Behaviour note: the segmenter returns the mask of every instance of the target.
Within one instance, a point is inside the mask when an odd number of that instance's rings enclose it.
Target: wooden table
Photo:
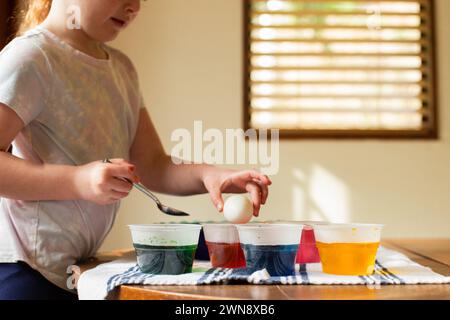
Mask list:
[[[369,300],[376,299],[381,300],[404,299],[441,299],[450,300],[450,284],[441,285],[385,285],[374,288],[363,285],[215,285],[179,286],[122,285],[117,291],[113,299],[128,300],[138,300],[145,299],[152,300],[165,299],[176,300],[180,299],[193,300],[211,299],[216,300],[250,299],[269,300],[290,300],[305,299],[309,300],[326,299],[342,299],[347,300],[356,299]],[[450,239],[385,239],[381,245],[406,254],[410,259],[422,265],[430,267],[433,271],[446,276],[450,276]],[[99,264],[119,258],[131,250],[128,249],[102,254],[88,262],[80,265],[80,274],[85,271]]]

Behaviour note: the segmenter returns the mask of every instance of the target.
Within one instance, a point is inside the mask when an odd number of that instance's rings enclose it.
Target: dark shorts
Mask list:
[[[49,281],[37,271],[33,269],[27,264],[23,262],[18,262],[16,263],[0,263],[0,300],[77,300],[77,295],[60,288]]]

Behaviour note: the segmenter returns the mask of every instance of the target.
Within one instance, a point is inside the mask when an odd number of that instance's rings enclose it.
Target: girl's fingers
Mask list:
[[[266,203],[268,196],[269,192],[268,190],[268,186],[260,181],[256,179],[254,179],[254,182],[258,184],[261,190],[262,195],[261,196],[261,203],[264,205]]]
[[[271,185],[272,183],[268,176],[257,171],[253,170],[253,174],[252,177],[254,177],[260,181],[262,183],[266,185]]]
[[[241,173],[240,172],[241,177],[247,180],[254,180],[254,179],[258,180],[263,184],[267,185],[271,185],[272,183],[268,176],[261,173],[255,170],[248,170]]]
[[[223,200],[221,192],[219,185],[214,184],[208,187],[208,191],[210,195],[210,197],[214,205],[218,210],[220,212],[222,212],[223,208]]]
[[[129,193],[119,192],[114,190],[110,190],[108,194],[108,196],[109,198],[114,200],[115,201],[119,201],[129,196]]]
[[[262,193],[259,185],[253,182],[248,182],[246,185],[246,189],[250,194],[253,204],[253,208],[254,210],[253,215],[256,217],[260,216],[259,215],[260,208],[261,204],[261,195]]]
[[[112,159],[109,159],[109,161],[113,164],[124,165],[128,165],[133,166],[132,164],[125,160],[121,158],[116,158]]]
[[[110,193],[110,198],[111,198],[116,201],[120,200],[128,196],[129,193],[127,192],[121,192],[113,190],[111,190]]]
[[[121,200],[129,195],[129,193],[119,192],[114,190],[110,190],[108,194],[108,200],[107,204],[110,204],[115,203]]]
[[[134,173],[136,168],[132,165],[109,164],[108,168],[110,171],[111,176],[118,178],[125,178],[133,182],[134,183],[138,183],[140,180],[138,176]]]
[[[114,177],[112,178],[111,178],[109,182],[111,186],[111,189],[120,192],[124,192],[129,193],[131,190],[133,186],[132,184],[119,178]]]

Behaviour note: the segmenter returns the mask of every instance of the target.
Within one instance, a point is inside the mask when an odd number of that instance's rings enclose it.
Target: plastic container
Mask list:
[[[154,274],[179,274],[191,272],[195,254],[198,243],[201,225],[191,224],[149,224],[147,225],[130,225],[129,227],[131,232],[133,243],[136,253],[138,264],[142,272]]]
[[[235,225],[226,223],[222,224],[219,223],[215,224],[202,224],[205,237],[205,241],[208,248],[209,256],[213,267],[232,268],[241,268],[246,266],[244,254],[240,245],[238,232]]]
[[[269,224],[261,223],[262,224],[254,223],[256,224],[237,225],[241,245],[243,249],[246,261],[246,267],[251,271],[261,270],[265,268],[271,276],[284,276],[295,275],[295,259],[299,244],[303,225],[299,224],[283,224],[273,223]]]
[[[314,227],[316,242],[322,264],[323,272],[338,275],[371,275],[374,271],[375,260],[381,237],[381,231],[383,226],[378,224],[331,224],[327,225],[318,225]]]
[[[278,221],[278,223],[287,223],[300,224],[304,225],[301,236],[300,244],[296,256],[296,263],[300,264],[313,263],[320,263],[320,259],[319,252],[317,248],[314,233],[314,226],[318,225],[322,225],[329,224],[328,222],[318,221],[291,221],[288,220],[284,221]]]
[[[325,225],[329,224],[328,222],[310,221],[302,221],[298,223],[304,224],[304,227],[302,231],[301,244],[297,253],[296,262],[300,264],[311,263],[320,263],[320,257],[318,249],[316,245],[316,241],[314,231],[315,226],[320,225]]]
[[[209,261],[210,259],[207,246],[206,245],[203,227],[200,232],[199,240],[197,249],[195,255],[195,260],[198,260]]]
[[[319,252],[317,248],[315,239],[313,226],[305,225],[302,231],[301,239],[300,243],[302,244],[299,247],[296,258],[296,263],[302,264],[309,263],[320,263],[320,259]]]

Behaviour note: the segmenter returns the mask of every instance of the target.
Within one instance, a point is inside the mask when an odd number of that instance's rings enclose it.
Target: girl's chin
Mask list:
[[[109,42],[115,40],[120,33],[120,31],[110,29],[112,30],[106,30],[100,34],[97,33],[96,35],[91,38],[93,38],[97,41],[102,42]]]
[[[104,41],[102,42],[108,42],[112,41],[116,39],[120,33],[121,32],[116,32],[116,33],[109,35],[111,36],[106,37]]]

